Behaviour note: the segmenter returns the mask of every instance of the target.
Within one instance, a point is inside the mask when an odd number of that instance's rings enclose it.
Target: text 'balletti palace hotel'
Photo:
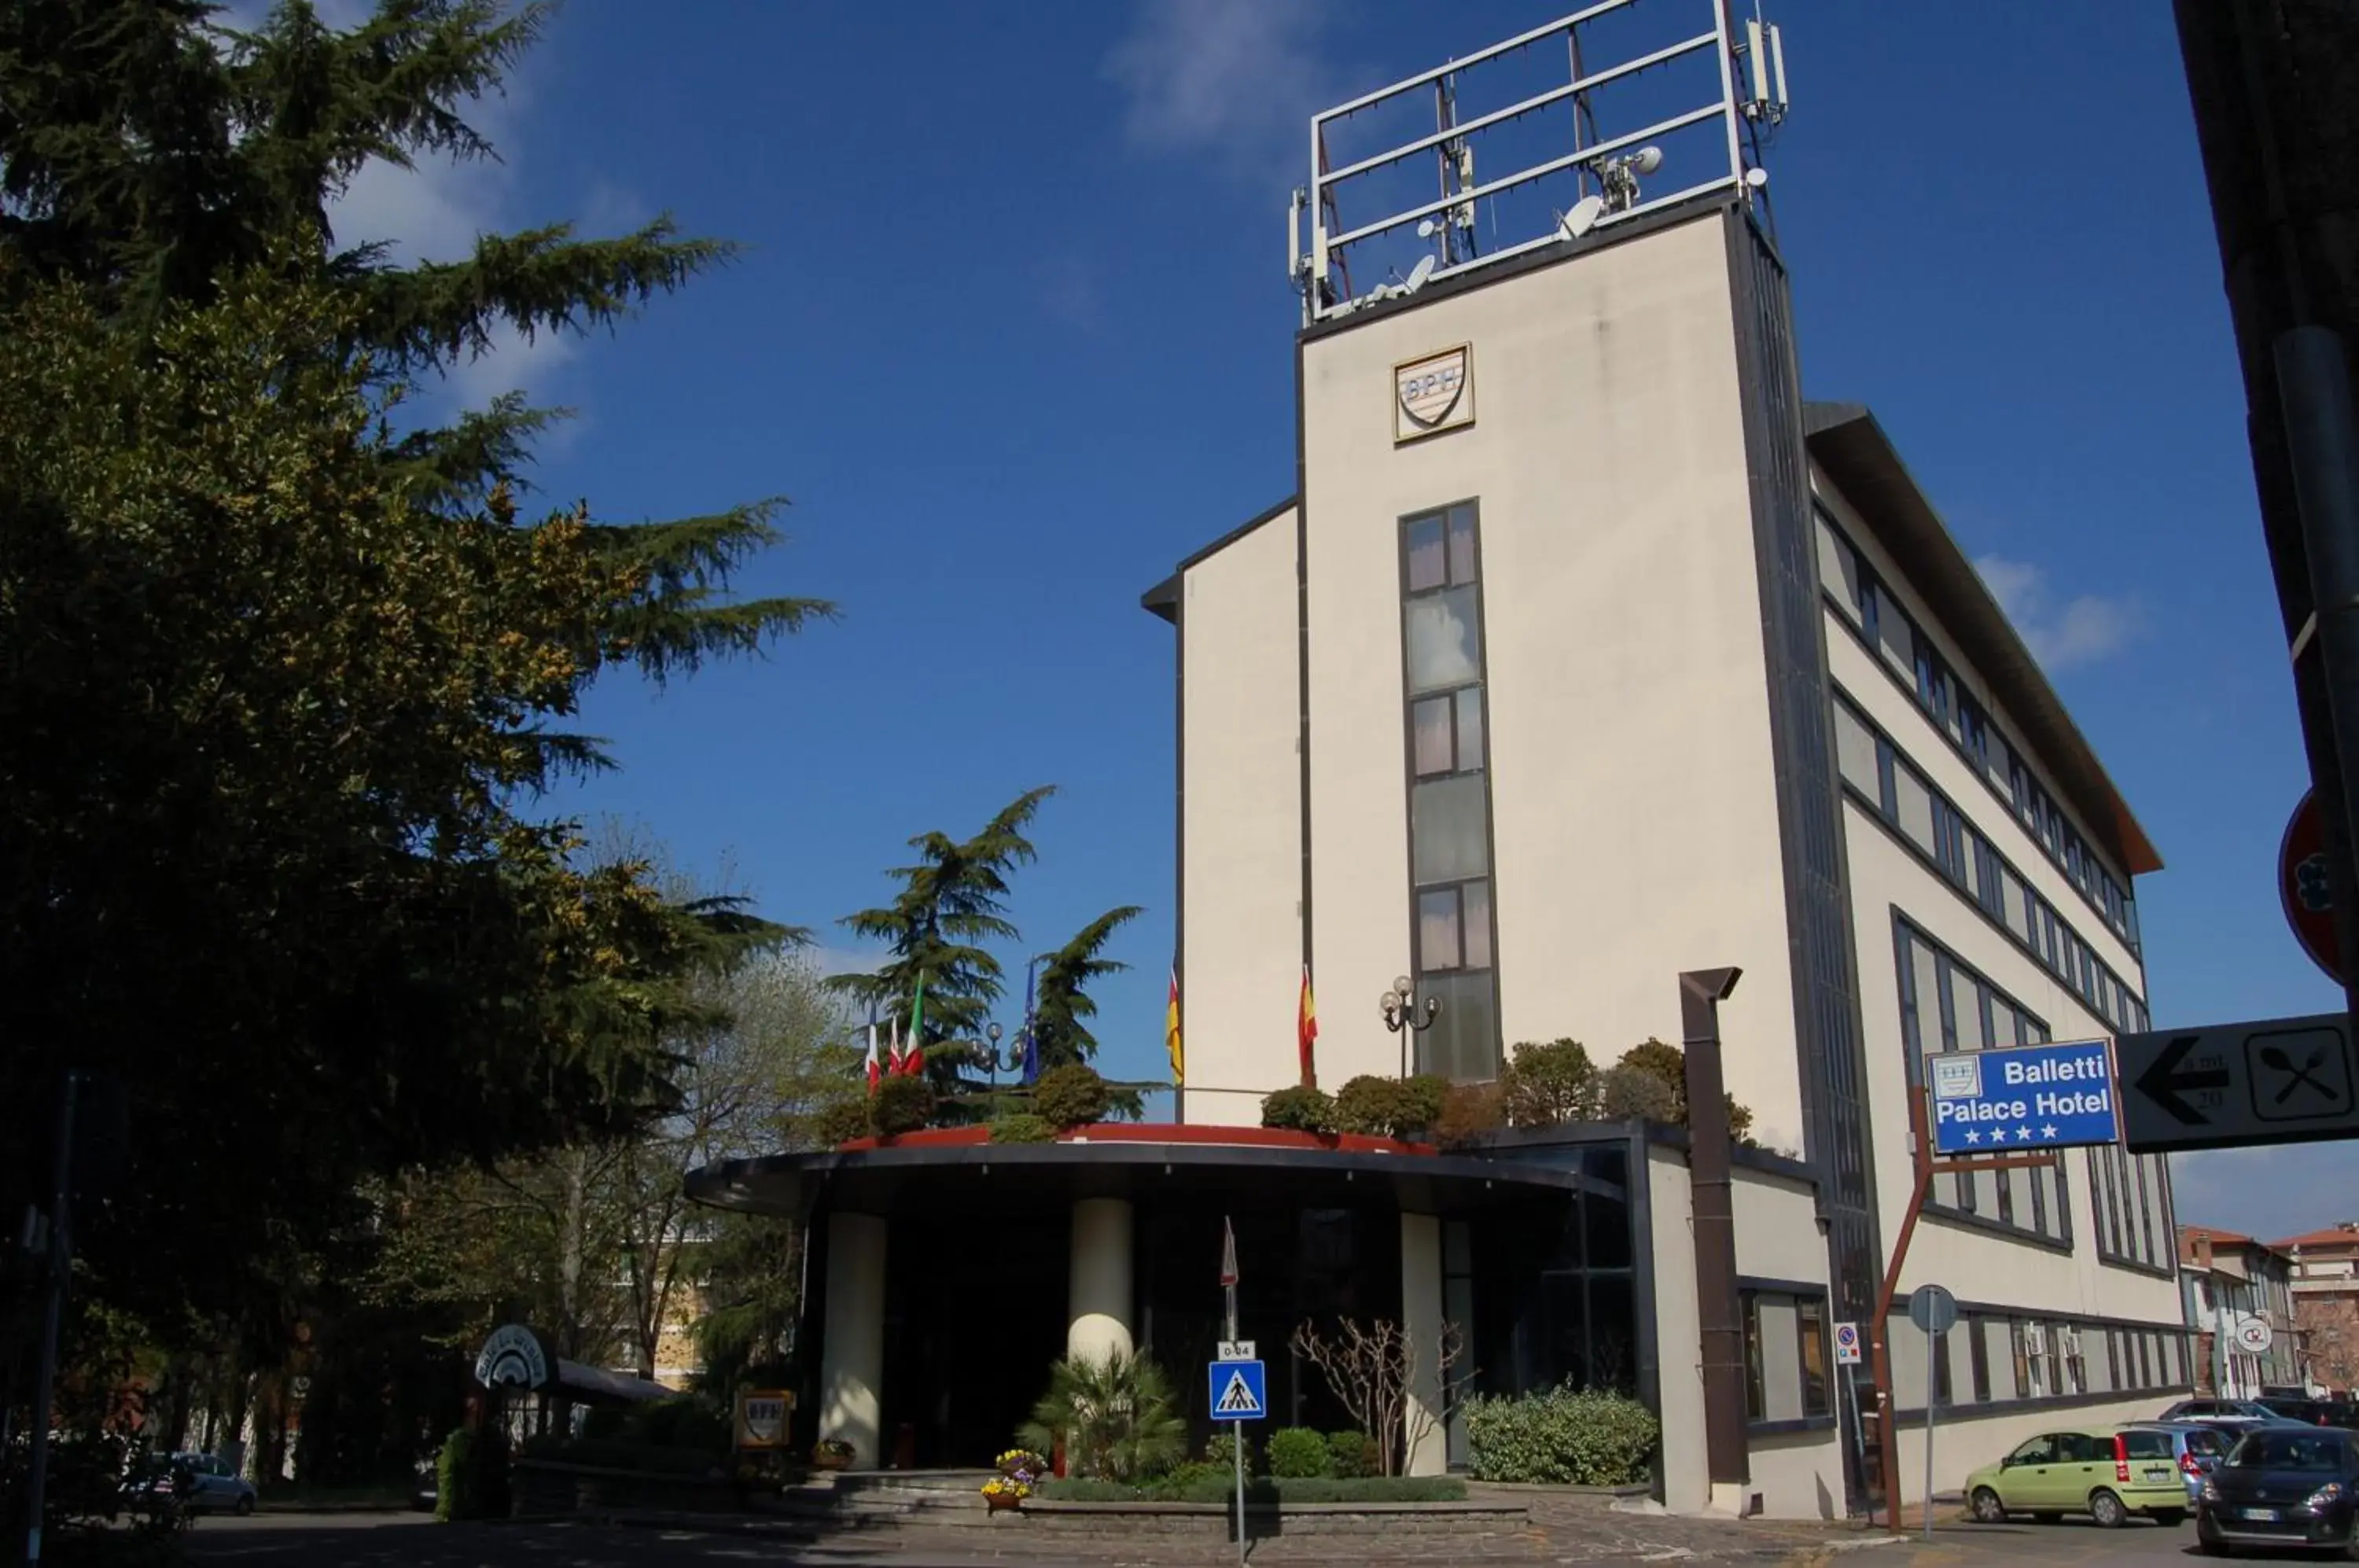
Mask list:
[[[1786,278],[1769,220],[1761,145],[1784,109],[1777,42],[1709,0],[1609,3],[1317,116],[1296,213],[1298,472],[1292,495],[1189,557],[1145,601],[1177,634],[1180,980],[1187,1047],[1181,1128],[1028,1149],[863,1151],[755,1162],[703,1190],[747,1206],[797,1206],[822,1234],[812,1284],[819,1427],[884,1447],[916,1420],[920,1460],[985,1457],[1040,1381],[1028,1363],[998,1385],[958,1363],[958,1328],[1017,1249],[1031,1279],[1063,1278],[1069,1311],[1038,1349],[1145,1348],[1191,1386],[1219,1329],[1210,1276],[1223,1214],[1234,1217],[1277,1418],[1316,1421],[1318,1381],[1277,1350],[1301,1317],[1347,1312],[1464,1330],[1477,1388],[1507,1393],[1575,1380],[1634,1391],[1663,1421],[1658,1492],[1670,1506],[1840,1515],[1864,1489],[1832,1325],[1866,1318],[1913,1181],[1908,1097],[1930,1055],[2144,1029],[2146,988],[2131,879],[2161,863],[2071,718],[1866,408],[1802,398]],[[1921,1486],[1924,1402],[1945,1406],[1941,1486],[2044,1429],[2153,1413],[2190,1382],[2166,1165],[2112,1148],[2060,1152],[2048,1168],[1940,1179],[1901,1285],[1946,1284],[1963,1309],[1935,1365],[1906,1324],[1893,1335],[1903,1496]],[[1487,1080],[1510,1042],[1578,1037],[1603,1060],[1645,1039],[1682,1040],[1684,972],[1741,969],[1717,1016],[1726,1087],[1757,1119],[1718,1198],[1679,1129],[1628,1123],[1507,1135],[1473,1152],[1257,1144],[1262,1096],[1297,1080],[1296,1007],[1306,964],[1320,999],[1319,1080],[1424,1070]],[[1707,1409],[1704,1337],[1733,1315],[1744,1323],[1743,1410]],[[959,1193],[1038,1214],[1037,1234],[962,1244]],[[1376,1004],[1401,974],[1441,1006],[1430,1029],[1391,1032]],[[1698,1264],[1708,1197],[1734,1230],[1733,1283]],[[1462,1423],[1447,1418],[1409,1459],[1421,1471],[1464,1462]]]

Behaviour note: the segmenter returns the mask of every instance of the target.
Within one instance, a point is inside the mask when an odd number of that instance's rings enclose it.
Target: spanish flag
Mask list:
[[[1166,1042],[1172,1079],[1175,1085],[1184,1085],[1184,1056],[1181,1032],[1180,984],[1175,963],[1171,970],[1166,1017]]]
[[[1298,1037],[1300,1083],[1307,1087],[1316,1087],[1314,1048],[1318,1029],[1310,968],[1307,964],[1303,966],[1299,1007]]]

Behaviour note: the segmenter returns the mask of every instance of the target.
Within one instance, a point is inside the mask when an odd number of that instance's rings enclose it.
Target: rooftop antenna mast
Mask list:
[[[1601,140],[1588,92],[1582,91],[1573,93],[1573,148],[1576,153]],[[1576,82],[1585,80],[1579,25],[1577,20],[1566,28],[1570,80]],[[1573,169],[1578,194],[1585,198],[1593,193],[1591,184],[1594,171],[1587,163],[1577,163]]]
[[[1764,21],[1759,0],[1755,0],[1754,16],[1745,21],[1742,42],[1733,40],[1745,136],[1745,188],[1774,239],[1776,231],[1774,214],[1767,197],[1766,155],[1788,113],[1788,102],[1780,27]]]
[[[1419,234],[1431,237],[1437,231],[1441,243],[1440,258],[1443,267],[1474,259],[1477,252],[1474,202],[1468,201],[1450,207],[1440,215],[1419,225]],[[1472,189],[1474,184],[1474,158],[1471,143],[1462,136],[1442,140],[1436,148],[1441,197],[1449,197]],[[1457,94],[1455,76],[1443,76],[1435,82],[1437,132],[1449,132],[1457,126]]]

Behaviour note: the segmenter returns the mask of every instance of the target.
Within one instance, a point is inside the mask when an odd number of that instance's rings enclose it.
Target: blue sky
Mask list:
[[[616,518],[676,515],[783,493],[793,540],[745,574],[745,590],[827,595],[845,612],[756,663],[719,669],[660,692],[616,681],[596,691],[588,716],[625,766],[562,805],[641,820],[690,867],[732,866],[766,911],[846,948],[836,917],[880,899],[909,835],[970,829],[1027,786],[1058,784],[1014,902],[1027,944],[1049,948],[1112,904],[1148,906],[1115,950],[1136,968],[1101,991],[1108,1068],[1154,1077],[1171,937],[1171,633],[1136,602],[1179,558],[1291,489],[1291,299],[1283,275],[1284,206],[1311,110],[1551,18],[1562,0],[1163,0],[873,7],[573,0],[484,121],[506,156],[499,167],[365,175],[342,213],[345,238],[392,234],[429,256],[462,248],[476,231],[568,218],[606,230],[669,208],[690,229],[745,241],[746,256],[608,338],[509,347],[458,378],[467,397],[519,386],[581,416],[544,455],[547,490]],[[2292,943],[2276,905],[2274,851],[2305,779],[2243,436],[2243,403],[2186,96],[2167,7],[1988,0],[1966,12],[1867,0],[1785,0],[1793,113],[1771,162],[1780,239],[1792,269],[1809,395],[1869,403],[2011,609],[2170,865],[2140,885],[2155,1020],[2164,1026],[2326,1010],[2338,996]],[[2273,1236],[2343,1218],[2359,1159],[2327,1146],[2181,1160],[2181,1216]],[[1326,1028],[1361,1027],[1373,998],[1323,997]]]

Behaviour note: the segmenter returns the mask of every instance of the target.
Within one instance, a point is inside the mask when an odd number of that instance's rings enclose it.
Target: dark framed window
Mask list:
[[[2054,800],[1997,733],[1989,713],[1934,648],[1932,642],[1885,589],[1862,555],[1821,506],[1816,509],[1821,587],[1842,615],[1913,695],[1928,716],[2028,829],[2036,842],[2090,902],[2093,909],[2135,952],[2140,941],[2134,900],[2126,887],[2107,871]]]
[[[1756,1421],[1791,1421],[1824,1417],[1832,1412],[1827,1301],[1824,1293],[1765,1288],[1743,1292],[1748,1419]]]
[[[1461,1082],[1495,1079],[1501,1055],[1496,1020],[1495,919],[1492,891],[1490,796],[1478,508],[1472,500],[1403,518],[1400,525],[1406,769],[1408,775],[1412,960],[1419,995],[1442,1004],[1434,1025],[1416,1034],[1416,1070],[1436,1072]]]

